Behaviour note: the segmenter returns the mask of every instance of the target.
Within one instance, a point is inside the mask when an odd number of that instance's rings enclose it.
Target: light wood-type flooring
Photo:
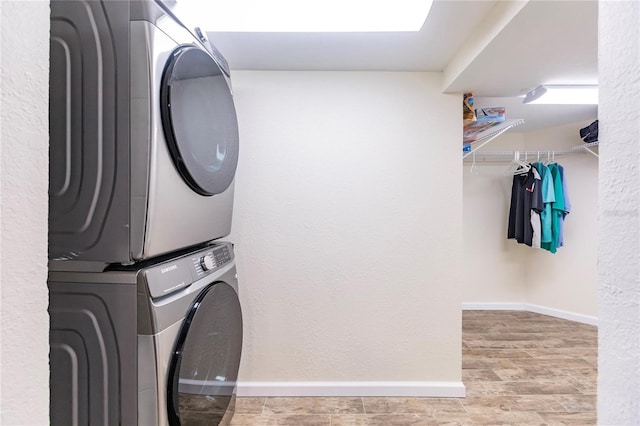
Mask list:
[[[520,311],[463,311],[462,376],[467,392],[466,398],[333,397],[295,398],[274,397],[262,398],[238,398],[232,426],[294,425],[307,426],[380,425],[388,426],[408,425],[596,425],[597,327],[533,313]]]

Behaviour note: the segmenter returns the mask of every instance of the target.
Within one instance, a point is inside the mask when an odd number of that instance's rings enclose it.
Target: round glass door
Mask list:
[[[184,321],[179,334],[169,368],[167,397],[169,422],[171,426],[184,426],[209,424],[214,425],[218,424],[234,399],[242,345],[242,320],[240,304],[236,291],[226,283],[217,282],[204,289],[194,302]]]
[[[196,192],[202,195],[209,196],[224,192],[233,180],[238,162],[238,123],[231,91],[223,72],[211,56],[204,50],[189,45],[180,47],[173,52],[166,65],[163,75],[160,95],[163,130],[174,163],[178,171],[187,184]]]

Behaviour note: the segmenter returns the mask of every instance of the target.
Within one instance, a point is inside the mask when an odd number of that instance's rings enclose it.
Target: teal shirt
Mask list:
[[[554,201],[550,203],[551,210],[550,213],[551,235],[551,240],[548,242],[541,242],[541,248],[549,250],[551,253],[555,253],[558,248],[563,216],[565,211],[564,193],[560,171],[555,163],[548,166],[549,173],[553,182]]]
[[[544,207],[543,211],[540,213],[541,225],[541,245],[544,243],[551,243],[552,239],[552,205],[555,201],[554,181],[551,173],[548,167],[541,162],[533,163],[533,165],[538,171],[541,177],[542,191],[542,199]]]

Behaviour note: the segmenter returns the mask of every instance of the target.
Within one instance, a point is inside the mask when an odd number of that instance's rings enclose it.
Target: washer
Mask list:
[[[85,0],[62,1],[53,0],[51,4],[50,147],[50,192],[49,253],[52,260],[83,261],[129,264],[227,236],[231,226],[235,174],[238,158],[238,127],[227,65],[221,55],[173,16],[167,4],[159,1]]]
[[[166,258],[130,267],[116,267],[102,273],[51,271],[49,276],[51,331],[50,369],[51,373],[51,425],[100,424],[182,426],[206,424],[228,424],[233,415],[236,383],[242,347],[242,318],[239,300],[233,246],[228,243],[218,243],[201,250],[191,252],[176,258]]]
[[[229,408],[233,404],[242,343],[242,317],[237,292],[236,271],[231,244],[223,244],[145,270],[138,289],[138,354],[139,424],[162,425],[216,424],[230,419]],[[148,359],[155,359],[155,365],[148,363]]]

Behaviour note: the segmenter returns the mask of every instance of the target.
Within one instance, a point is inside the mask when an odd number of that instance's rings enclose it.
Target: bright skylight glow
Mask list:
[[[549,86],[543,85],[530,92],[524,99],[524,103],[531,104],[581,104],[585,105],[590,104],[598,104],[598,86]]]
[[[420,31],[431,8],[432,0],[223,0],[178,0],[179,14],[188,14],[191,21],[198,22],[202,29],[206,31],[247,32],[373,32],[396,31]]]

